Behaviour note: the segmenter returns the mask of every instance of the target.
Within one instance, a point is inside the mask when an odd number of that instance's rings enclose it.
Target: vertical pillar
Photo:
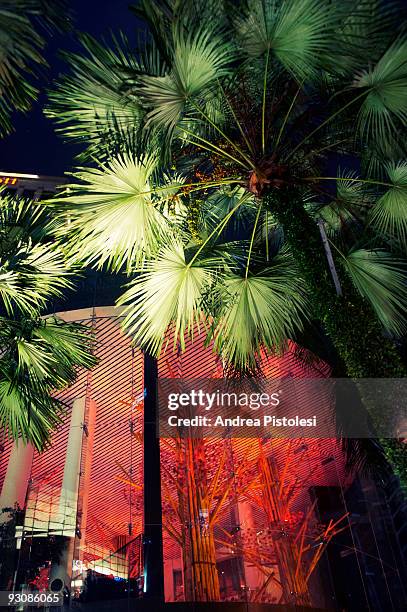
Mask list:
[[[20,440],[14,443],[10,456],[7,469],[0,496],[0,524],[7,522],[12,516],[8,513],[1,512],[2,508],[13,508],[17,505],[22,508],[24,507],[32,465],[34,449],[31,444],[25,444]]]
[[[144,386],[145,390],[144,411],[144,596],[151,599],[164,600],[163,555],[162,524],[161,489],[160,456],[159,438],[157,436],[158,400],[157,391],[158,368],[156,359],[145,353],[144,358]]]
[[[80,527],[82,544],[83,542],[84,544],[86,535],[87,519],[89,496],[89,490],[90,486],[93,457],[94,438],[96,418],[96,405],[93,400],[89,400],[88,404],[88,408],[86,421],[87,431],[86,447],[84,450],[85,454],[83,466],[83,476],[81,488],[81,508]]]
[[[58,562],[52,565],[50,575],[50,586],[52,590],[59,591],[66,585],[69,590],[71,581],[77,514],[78,494],[81,460],[81,455],[86,398],[82,397],[74,400],[72,408],[70,427],[65,460],[63,479],[58,512],[55,518],[53,528],[55,532],[67,538],[62,555]]]

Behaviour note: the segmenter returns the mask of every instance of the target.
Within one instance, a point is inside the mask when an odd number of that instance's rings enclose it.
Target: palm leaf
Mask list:
[[[12,271],[4,269],[4,266],[0,272],[0,299],[7,313],[12,313],[15,307],[16,309],[28,312],[37,306],[36,296],[35,296],[30,292],[22,291],[22,284],[20,280],[19,275]]]
[[[245,202],[236,212],[233,217],[232,225],[235,230],[245,224],[249,223],[254,220],[257,208],[254,196],[248,195],[242,187],[224,187],[209,195],[202,203],[200,211],[200,225],[208,231],[212,231],[219,223],[236,205],[240,198],[245,197]]]
[[[0,341],[1,357],[5,363],[15,364],[11,380],[18,382],[30,383],[34,389],[38,385],[47,385],[50,392],[55,389],[63,388],[75,380],[77,375],[77,368],[82,367],[88,369],[94,366],[96,362],[93,352],[93,338],[89,329],[81,324],[68,323],[54,317],[44,319],[37,317],[20,317],[16,320],[0,317],[1,328]]]
[[[127,95],[123,90],[126,73],[140,70],[140,64],[130,50],[127,38],[122,34],[119,39],[113,38],[112,47],[99,43],[89,35],[83,35],[79,38],[87,55],[66,54],[65,58],[71,68],[71,74],[61,79],[58,88],[49,92],[50,103],[45,114],[56,121],[58,131],[68,138],[81,142],[85,139],[89,142],[90,151],[112,146],[112,140],[116,140],[117,132],[125,134],[134,130],[140,123],[142,112],[138,103],[134,96]]]
[[[38,90],[34,83],[37,79],[41,70],[47,63],[42,52],[46,42],[39,30],[43,27],[50,27],[59,26],[68,20],[65,1],[55,0],[51,3],[46,0],[2,0],[0,8],[0,125],[0,136],[8,133],[13,130],[10,118],[15,110],[26,112],[30,108],[32,101],[36,99]]]
[[[129,271],[146,257],[155,253],[166,229],[165,219],[158,210],[159,205],[168,198],[169,186],[164,187],[162,197],[160,190],[156,190],[152,183],[152,176],[157,164],[156,157],[147,154],[135,159],[127,155],[120,156],[97,168],[84,169],[73,176],[82,182],[69,185],[65,192],[65,196],[53,200],[49,204],[59,206],[61,225],[58,233],[66,242],[66,248],[76,258],[87,264],[96,263],[100,267],[106,264],[113,270],[118,270],[124,266]]]
[[[184,248],[181,243],[175,242],[167,247],[163,248],[157,258],[145,264],[144,271],[130,284],[129,288],[118,301],[118,305],[126,305],[125,310],[124,329],[132,335],[135,343],[155,354],[159,353],[163,344],[167,330],[170,330],[175,345],[179,341],[181,348],[185,348],[185,335],[193,335],[195,327],[202,323],[203,298],[204,294],[214,282],[215,272],[212,262],[197,260],[187,263]]]
[[[374,67],[367,70],[361,74],[356,82],[354,87],[366,88],[367,95],[361,107],[359,117],[359,128],[361,133],[369,139],[385,142],[390,141],[395,135],[398,127],[396,119],[404,125],[407,119],[407,41],[400,38],[391,45]]]
[[[0,371],[0,428],[15,440],[20,439],[25,443],[32,443],[41,452],[48,442],[51,434],[61,423],[64,408],[57,400],[50,397],[46,390],[39,392],[34,395],[22,385],[17,386],[11,381],[4,377],[4,373]]]
[[[335,235],[356,220],[364,219],[371,204],[372,196],[366,189],[365,183],[356,181],[357,176],[355,172],[351,171],[338,174],[338,179],[336,185],[336,198],[327,204],[322,205],[316,205],[316,212],[315,217],[323,219],[326,223],[330,234]]]
[[[75,381],[79,367],[91,368],[96,362],[93,352],[93,339],[89,329],[80,324],[65,322],[52,317],[45,319],[30,319],[8,320],[1,317],[0,324],[0,426],[14,439],[22,438],[23,442],[31,442],[41,451],[54,429],[59,425],[64,409],[60,402],[52,396],[54,391],[65,387]]]
[[[30,375],[38,380],[41,380],[47,378],[50,368],[53,368],[56,364],[54,358],[43,348],[45,348],[42,342],[35,339],[30,341],[25,338],[18,338],[16,341],[16,346],[18,357],[18,371],[28,370]]]
[[[407,315],[407,306],[406,266],[405,262],[395,258],[389,253],[382,250],[371,251],[364,249],[352,250],[343,260],[345,268],[359,292],[369,301],[385,329],[399,336],[406,332],[407,326],[406,313]]]
[[[21,266],[21,278],[23,282],[25,292],[32,294],[38,305],[44,304],[50,297],[62,297],[67,289],[72,289],[74,285],[72,278],[74,270],[68,267],[64,256],[61,250],[57,245],[41,244],[34,244],[27,250],[25,259]]]
[[[72,15],[68,0],[2,0],[3,4],[8,3],[12,5],[14,9],[18,9],[18,11],[27,15],[47,30],[51,32],[56,29],[60,32],[69,31],[72,27],[71,19]]]
[[[226,277],[221,292],[223,300],[223,308],[214,330],[215,348],[224,359],[238,370],[244,370],[254,368],[262,348],[278,351],[284,349],[287,339],[294,336],[302,327],[303,321],[307,316],[308,308],[304,284],[299,276],[291,256],[287,251],[276,256],[270,267],[258,273],[249,273],[247,278],[233,274]]]
[[[38,33],[34,31],[28,18],[23,15],[15,13],[15,9],[10,6],[6,8],[0,7],[0,36],[2,52],[0,64],[0,89],[2,93],[0,100],[0,135],[5,135],[13,129],[10,120],[10,114],[15,110],[26,112],[39,91],[27,80],[27,76],[34,68],[46,64],[41,52],[44,45],[44,40]]]
[[[62,297],[63,291],[73,287],[72,278],[73,270],[68,269],[63,253],[57,245],[51,245],[45,241],[47,236],[44,227],[46,219],[37,206],[29,201],[17,199],[9,196],[0,197],[0,301],[8,314],[12,314],[15,308],[26,313],[33,312],[44,306],[50,297]],[[44,244],[38,241],[44,239]]]
[[[9,314],[13,313],[15,308],[26,313],[33,312],[44,306],[51,297],[63,297],[65,289],[70,289],[74,286],[72,281],[73,271],[68,269],[63,255],[60,250],[51,248],[44,245],[36,245],[28,248],[24,246],[19,247],[15,254],[15,259],[11,261],[7,260],[0,261],[0,300]]]
[[[387,175],[393,186],[383,195],[378,200],[371,211],[370,220],[378,232],[396,239],[405,247],[407,244],[407,162],[393,163],[386,164]]]
[[[94,355],[94,338],[91,330],[82,324],[62,321],[52,315],[41,321],[33,331],[33,338],[40,340],[50,359],[47,376],[53,388],[62,388],[73,382],[76,378],[78,368],[91,369],[97,361]]]
[[[200,101],[217,82],[229,74],[234,56],[234,46],[225,39],[223,35],[206,24],[206,26],[189,30],[182,26],[175,27],[173,33],[173,40],[170,72],[163,76],[144,76],[139,79],[142,86],[141,94],[150,110],[147,116],[147,122],[172,130],[175,128],[187,103],[200,95]]]
[[[340,47],[335,31],[339,29],[343,15],[338,3],[333,3],[320,0],[289,0],[282,2],[275,0],[249,0],[246,18],[238,19],[238,26],[244,48],[250,57],[258,57],[271,50],[285,68],[299,81],[317,77],[322,68],[336,71],[341,62]]]
[[[398,2],[388,0],[384,3],[379,0],[353,0],[348,3],[347,12],[344,16],[341,29],[338,33],[345,42],[349,49],[355,49],[355,59],[361,63],[376,61],[384,51],[389,42],[400,18]]]

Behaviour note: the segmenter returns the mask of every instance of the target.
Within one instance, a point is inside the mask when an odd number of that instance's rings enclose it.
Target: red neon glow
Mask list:
[[[309,604],[308,579],[317,573],[317,565],[325,543],[346,527],[346,515],[338,516],[337,523],[320,525],[309,491],[314,486],[330,487],[346,486],[343,455],[335,440],[259,440],[255,439],[203,440],[193,446],[175,440],[161,441],[164,567],[166,601],[194,601],[211,600]],[[74,580],[84,577],[88,569],[109,576],[138,578],[142,570],[143,490],[143,361],[141,352],[132,350],[130,339],[122,333],[117,318],[99,318],[94,323],[99,361],[89,378],[85,372],[72,387],[61,393],[61,399],[69,406],[75,398],[86,396],[96,403],[96,414],[91,475],[85,492],[81,482],[80,500],[87,498],[86,521],[80,525],[81,537],[77,539],[74,561]],[[59,500],[69,428],[69,413],[49,449],[34,458],[27,504],[27,515],[36,529],[47,532]],[[224,375],[222,364],[210,346],[206,348],[195,338],[194,344],[187,342],[186,352],[178,355],[170,350],[159,359],[159,376],[182,378],[218,378]],[[324,364],[304,365],[293,342],[283,356],[264,355],[260,365],[264,376],[271,378],[290,376],[301,378],[329,376],[329,368]],[[6,468],[10,445],[6,441],[0,469],[0,484]],[[26,517],[26,533],[30,529]]]

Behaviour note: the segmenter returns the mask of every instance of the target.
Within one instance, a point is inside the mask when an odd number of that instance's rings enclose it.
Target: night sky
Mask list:
[[[64,62],[58,56],[58,49],[77,51],[80,47],[76,41],[74,33],[66,34],[58,34],[51,39],[47,37],[48,43],[45,55],[50,67],[40,85],[42,91],[38,101],[27,115],[16,114],[12,121],[16,131],[0,141],[0,171],[21,172],[60,176],[74,165],[75,148],[72,144],[64,143],[62,137],[55,134],[53,123],[43,116],[42,108],[46,100],[44,91],[60,73],[66,71]],[[108,37],[110,31],[124,30],[130,40],[134,40],[135,32],[140,25],[135,16],[129,11],[128,6],[136,3],[135,0],[71,0],[70,4],[75,12],[74,21],[76,29],[89,33],[98,38],[104,36]]]

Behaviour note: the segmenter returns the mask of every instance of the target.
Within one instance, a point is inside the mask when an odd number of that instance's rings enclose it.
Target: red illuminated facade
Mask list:
[[[326,559],[329,546],[337,547],[347,557],[358,523],[346,496],[358,480],[356,475],[345,473],[343,452],[336,440],[196,440],[160,440],[162,523],[165,601],[171,602],[192,601],[247,602],[267,604],[292,604],[325,608],[335,593],[335,576]],[[27,448],[19,458],[8,439],[3,439],[0,478],[2,507],[12,501],[4,489],[10,470],[19,476],[18,502],[25,512],[16,519],[16,554],[27,574],[17,577],[23,584],[50,585],[53,579],[61,579],[77,598],[96,597],[91,589],[119,598],[121,585],[132,583],[133,594],[142,596],[144,582],[143,535],[144,531],[143,490],[143,358],[120,329],[120,321],[111,308],[62,313],[67,318],[86,322],[96,332],[98,364],[91,374],[82,373],[75,384],[59,396],[67,405],[66,420],[54,437],[52,446],[40,455]],[[212,351],[196,342],[181,355],[167,353],[158,361],[158,376],[182,378],[223,377],[222,368]],[[297,358],[294,344],[284,356],[265,358],[262,366],[265,377],[299,377],[327,375],[327,367],[311,371]],[[328,520],[321,505],[321,490],[341,500]],[[62,545],[62,555],[56,561],[44,544],[51,539],[55,549]],[[363,552],[352,550],[353,561],[364,562]],[[31,556],[35,563],[23,562]]]

